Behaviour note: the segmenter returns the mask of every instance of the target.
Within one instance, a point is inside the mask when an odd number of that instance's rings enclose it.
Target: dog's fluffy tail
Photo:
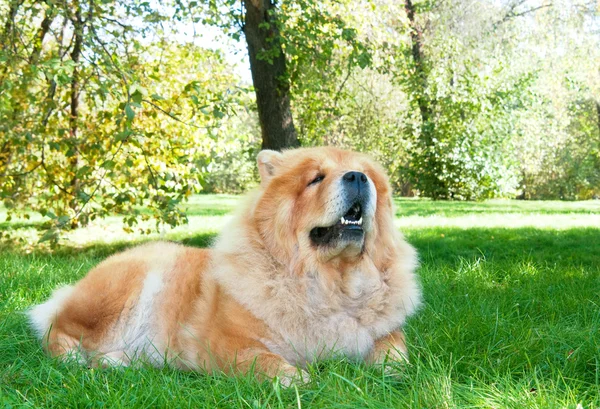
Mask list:
[[[37,337],[41,339],[46,336],[57,315],[61,310],[65,302],[72,293],[74,288],[73,286],[67,285],[54,290],[49,300],[43,303],[33,307],[27,312],[29,322]]]

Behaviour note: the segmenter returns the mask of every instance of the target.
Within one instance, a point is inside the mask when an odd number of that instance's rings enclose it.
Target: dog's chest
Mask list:
[[[298,305],[294,314],[287,317],[282,324],[274,328],[280,335],[280,341],[269,345],[272,350],[282,355],[292,362],[303,363],[338,355],[342,355],[354,358],[361,358],[370,352],[376,339],[385,332],[392,330],[395,324],[389,313],[389,289],[379,276],[356,271],[344,280],[344,286],[333,290],[324,287],[317,279],[306,281],[304,305]]]

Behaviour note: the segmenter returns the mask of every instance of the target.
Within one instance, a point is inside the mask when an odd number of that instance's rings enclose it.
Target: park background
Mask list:
[[[597,0],[348,0],[326,1],[204,0],[198,1],[0,0],[0,406],[13,407],[388,407],[600,408],[600,80],[600,5]],[[396,373],[339,359],[310,367],[311,383],[282,390],[280,383],[152,368],[90,369],[46,358],[27,326],[24,311],[47,298],[55,287],[76,281],[106,256],[143,241],[163,238],[206,248],[229,220],[243,193],[257,185],[256,154],[262,148],[279,149],[298,146],[334,145],[369,153],[387,168],[395,195],[396,226],[419,251],[425,303],[406,328],[411,364],[389,364]]]
[[[585,200],[600,196],[600,7],[596,0],[389,1],[385,0],[316,2],[308,0],[274,3],[225,0],[154,2],[5,0],[1,3],[0,62],[0,197],[10,217],[29,217],[28,209],[44,216],[43,239],[56,242],[62,233],[113,213],[124,214],[127,229],[147,231],[136,224],[150,218],[158,226],[185,223],[184,200],[195,193],[240,193],[257,184],[255,157],[260,148],[280,149],[298,146],[333,145],[367,152],[385,166],[397,195],[457,200],[497,198]]]

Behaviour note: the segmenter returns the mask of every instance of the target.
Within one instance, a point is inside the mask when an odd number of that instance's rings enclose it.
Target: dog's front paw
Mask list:
[[[310,375],[304,370],[291,365],[287,365],[280,369],[280,374],[278,375],[279,383],[282,386],[286,388],[295,385],[301,385],[310,382]]]
[[[391,348],[387,350],[376,351],[378,352],[372,356],[372,363],[377,364],[389,364],[393,363],[400,364],[404,364],[409,363],[409,359],[406,350],[402,350],[395,348]]]
[[[381,338],[376,341],[372,351],[370,353],[366,358],[366,362],[372,364],[383,364],[387,362],[391,362],[408,363],[408,353],[403,334],[400,330],[391,333],[386,336]]]

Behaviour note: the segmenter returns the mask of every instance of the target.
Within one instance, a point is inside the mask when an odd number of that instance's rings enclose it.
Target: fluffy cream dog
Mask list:
[[[307,148],[283,152],[263,151],[257,156],[261,184],[221,234],[212,249],[200,249],[162,242],[143,245],[113,256],[102,262],[76,284],[57,289],[48,301],[29,310],[30,322],[52,356],[75,356],[88,364],[129,364],[133,358],[146,359],[158,366],[165,364],[188,369],[220,370],[230,373],[253,371],[267,377],[280,375],[289,380],[299,372],[297,368],[315,360],[341,355],[369,362],[381,362],[385,357],[402,358],[406,351],[401,327],[420,304],[420,292],[414,273],[417,263],[416,252],[394,228],[391,194],[385,171],[367,156],[334,148]]]

